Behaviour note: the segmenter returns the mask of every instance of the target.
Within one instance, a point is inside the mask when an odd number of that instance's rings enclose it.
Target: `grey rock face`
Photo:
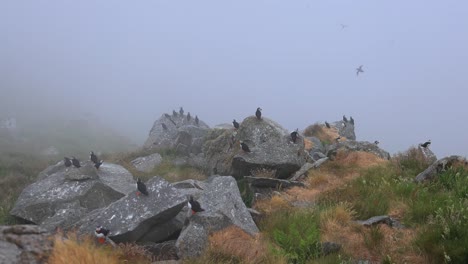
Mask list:
[[[454,163],[458,162],[463,164],[467,164],[468,161],[463,157],[455,155],[451,156],[449,156],[436,161],[425,170],[416,176],[414,180],[416,182],[421,182],[435,179],[439,174],[448,168],[450,168]]]
[[[252,170],[261,169],[265,168],[276,171],[276,177],[283,179],[289,177],[303,165],[306,161],[306,156],[304,150],[304,143],[302,135],[299,137],[296,143],[292,142],[289,132],[275,122],[269,119],[264,117],[260,120],[253,116],[245,118],[239,129],[236,138],[245,142],[249,147],[251,152],[247,153],[240,150],[238,146],[234,149],[237,153],[232,160],[233,176],[239,177],[251,175]]]
[[[163,224],[170,220],[178,214],[187,201],[186,197],[182,196],[171,184],[161,178],[156,176],[149,180],[146,184],[149,195],[147,196],[143,195],[137,196],[135,186],[135,191],[104,208],[93,211],[77,223],[75,225],[80,233],[92,234],[96,226],[102,225],[111,231],[110,237],[113,241],[117,242],[138,241],[151,230],[156,233],[155,228],[166,228]],[[161,231],[159,241],[161,241],[172,235]]]
[[[349,140],[356,140],[355,129],[354,124],[348,121],[349,122],[341,121],[337,121],[332,123],[332,126],[336,127],[338,131],[338,134],[342,137],[344,137]]]
[[[0,263],[29,263],[34,264],[47,262],[44,258],[52,249],[52,242],[49,238],[50,235],[44,230],[37,226],[31,225],[17,225],[13,226],[0,226]]]
[[[302,166],[300,170],[299,170],[294,174],[295,175],[288,180],[292,181],[296,181],[300,179],[301,178],[306,176],[308,171],[311,169],[320,167],[320,166],[330,158],[326,157],[323,157],[325,158],[320,159],[313,163],[307,163]]]
[[[232,160],[235,154],[234,149],[238,149],[238,146],[234,146],[235,141],[236,141],[235,137],[237,133],[231,125],[228,129],[212,129],[208,134],[205,142],[203,146],[203,152],[205,155],[206,165],[209,171],[217,172],[213,174],[226,175],[232,175]]]
[[[81,181],[93,179],[97,179],[98,177],[97,171],[92,162],[82,162],[80,168],[71,167],[64,172],[65,178],[66,180],[75,181]]]
[[[178,258],[187,258],[199,256],[204,252],[210,234],[220,230],[232,224],[229,218],[223,214],[211,212],[201,212],[203,213],[198,213],[190,217],[189,223],[181,233],[176,243]]]
[[[151,130],[149,136],[144,145],[144,149],[156,150],[172,149],[184,154],[193,153],[197,154],[201,152],[201,148],[204,141],[204,138],[209,129],[207,124],[200,120],[198,124],[196,124],[194,119],[187,120],[186,115],[177,114],[177,116],[165,114],[163,114],[159,119],[155,121]],[[167,129],[163,128],[162,124],[164,124]]]
[[[131,161],[132,164],[138,171],[143,172],[149,173],[150,172],[157,166],[162,163],[162,157],[159,153],[155,153],[144,157],[139,157]]]
[[[335,152],[340,149],[344,149],[348,151],[363,151],[371,153],[383,159],[390,159],[390,154],[384,150],[380,149],[377,145],[366,141],[360,141],[349,140],[345,141],[339,142],[329,146],[327,151],[328,153],[333,152]]]
[[[403,228],[404,227],[400,222],[393,218],[385,215],[381,216],[375,216],[368,219],[364,221],[355,221],[358,223],[364,226],[371,226],[383,223],[391,227],[399,228]]]
[[[112,164],[104,164],[97,172],[94,167],[92,175],[86,176],[87,168],[80,169],[72,167],[65,168],[61,161],[57,164],[52,166],[41,173],[41,179],[30,185],[23,190],[10,213],[12,215],[16,217],[39,225],[43,225],[48,230],[52,230],[58,227],[63,227],[77,220],[77,217],[95,209],[104,207],[124,196],[130,189],[134,189],[133,185],[128,182],[133,181],[130,173],[120,166]],[[77,180],[73,179],[73,175],[84,175],[81,179]]]
[[[419,151],[423,154],[425,158],[428,162],[429,164],[437,161],[437,157],[436,156],[429,148],[425,148],[421,146],[418,146]]]

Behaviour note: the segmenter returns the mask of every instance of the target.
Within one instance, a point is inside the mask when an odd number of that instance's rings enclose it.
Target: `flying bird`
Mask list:
[[[239,129],[240,126],[238,122],[234,119],[232,123],[234,124],[232,125],[236,128],[234,129]]]
[[[419,145],[424,148],[430,147],[429,146],[431,143],[431,141],[429,138],[429,140]]]
[[[343,31],[346,27],[348,27],[348,25],[342,24],[340,24]]]
[[[259,119],[260,121],[261,117],[262,113],[261,114],[262,109],[259,107],[258,107],[255,114],[258,120]]]
[[[98,226],[94,232],[96,237],[97,237],[98,241],[100,244],[104,244],[105,243],[110,232],[109,230],[102,227],[103,226]]]
[[[67,157],[64,157],[64,164],[66,167],[70,167],[72,165],[72,161]]]
[[[138,178],[137,181],[137,196],[141,195],[140,194],[140,193],[147,196],[149,195],[147,189],[146,185],[142,182],[140,178]]]
[[[240,143],[241,149],[245,152],[251,152],[251,151],[248,146],[247,144],[246,144],[242,141],[240,141]]]
[[[364,70],[362,69],[363,65],[360,65],[357,69],[356,67],[356,72],[357,70],[356,74],[358,77],[359,73],[364,73]]]
[[[190,210],[191,208],[192,214],[192,215],[196,214],[196,213],[205,211],[201,206],[199,202],[195,200],[194,200],[192,196],[190,196],[190,198],[188,202],[188,206]]]

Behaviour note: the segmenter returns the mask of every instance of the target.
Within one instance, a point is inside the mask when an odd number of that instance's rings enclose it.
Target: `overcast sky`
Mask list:
[[[142,1],[0,0],[0,109],[13,115],[20,107],[32,114],[47,112],[92,113],[109,122],[139,143],[143,143],[155,119],[181,106],[212,126],[253,115],[257,106],[262,107],[264,116],[274,119],[288,129],[304,128],[311,123],[340,120],[343,113],[356,119],[357,140],[380,141],[383,148],[394,153],[431,138],[433,142],[431,148],[440,156],[452,154],[468,155],[468,107],[466,103],[468,91],[468,0],[399,0],[389,1],[361,0],[336,1],[332,0],[302,0],[190,1],[160,0]],[[364,74],[356,76],[355,68],[363,64]]]

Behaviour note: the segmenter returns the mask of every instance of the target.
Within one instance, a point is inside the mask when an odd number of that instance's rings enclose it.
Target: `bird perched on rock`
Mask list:
[[[178,115],[178,114],[174,109],[172,113],[173,117],[177,117]]]
[[[64,164],[66,167],[70,167],[72,165],[72,161],[67,157],[64,157]]]
[[[197,115],[195,117],[195,123],[198,127],[199,123],[199,119]]]
[[[342,118],[344,122],[348,122],[348,120],[344,114],[343,117],[344,118]]]
[[[364,65],[360,65],[357,69],[356,67],[356,74],[358,77],[359,73],[363,73],[364,72],[362,68],[363,66]]]
[[[425,148],[429,147],[430,143],[431,145],[431,141],[429,138],[429,140],[421,144],[418,144],[422,147]]]
[[[167,126],[163,123],[161,123],[163,130],[168,130]]]
[[[257,119],[261,120],[261,118],[262,112],[261,114],[262,109],[259,107],[258,107],[255,114],[257,118]]]
[[[354,120],[352,116],[350,116],[350,122],[353,126],[354,124]]]
[[[325,120],[325,124],[327,128],[331,128],[330,124],[326,121]]]
[[[380,143],[377,139],[375,142],[374,140],[374,144],[377,145]]]
[[[96,237],[97,237],[98,241],[100,244],[104,244],[107,240],[107,238],[110,232],[109,230],[102,227],[103,226],[98,226],[94,232]]]
[[[80,161],[73,156],[72,155],[72,160],[71,160],[73,165],[77,168],[80,168],[81,166]]]
[[[246,144],[242,141],[240,141],[240,145],[242,150],[245,152],[251,152],[247,144]]]
[[[90,153],[90,160],[94,163],[98,163],[99,161],[98,156],[97,158],[97,154],[96,156],[92,150]]]
[[[188,208],[191,210],[192,214],[193,215],[199,212],[201,212],[205,211],[201,206],[199,202],[195,200],[194,200],[192,196],[190,196],[190,198],[188,202]]]
[[[95,168],[98,169],[99,169],[102,164],[103,164],[103,160],[99,160],[101,161],[94,163]]]
[[[232,125],[236,128],[234,129],[238,129],[240,126],[238,122],[234,119],[232,123],[234,124]]]
[[[188,111],[187,117],[187,121],[190,121],[191,119],[190,111],[189,113]]]
[[[148,193],[146,185],[142,182],[140,178],[138,178],[137,181],[137,196],[141,195],[140,194],[140,193],[147,196],[150,194]]]
[[[183,107],[180,107],[179,112],[179,113],[182,117],[184,113]]]
[[[297,129],[290,134],[290,135],[293,142],[294,143],[296,143],[296,141],[298,137],[298,129]]]

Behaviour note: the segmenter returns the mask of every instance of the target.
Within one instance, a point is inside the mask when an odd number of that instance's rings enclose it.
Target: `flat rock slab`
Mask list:
[[[162,163],[162,157],[159,153],[155,153],[144,157],[139,157],[131,161],[132,164],[138,171],[143,172],[149,173],[150,172],[157,166]]]
[[[296,172],[293,177],[288,180],[290,181],[296,181],[301,178],[305,176],[310,169],[314,169],[318,168],[325,162],[330,158],[327,157],[325,157],[318,160],[313,163],[307,163],[302,166],[301,169]]]
[[[46,259],[43,258],[52,250],[52,241],[50,238],[50,234],[40,227],[33,225],[15,225],[13,226],[0,226],[0,263],[29,263],[33,264],[40,263],[45,263]]]
[[[438,160],[432,164],[425,170],[416,176],[414,180],[416,182],[420,182],[427,181],[435,179],[438,175],[439,174],[448,168],[452,166],[452,164],[457,163],[467,164],[468,161],[463,157],[454,155],[453,156],[449,156],[442,159]]]
[[[252,187],[261,188],[283,189],[294,187],[305,187],[304,183],[296,181],[292,181],[279,179],[270,178],[262,177],[257,177],[245,176],[244,178],[247,180]]]
[[[356,221],[357,223],[362,225],[365,226],[371,226],[379,224],[385,224],[391,227],[398,228],[402,228],[404,227],[400,222],[393,218],[386,215],[382,215],[384,216],[375,216],[368,219],[364,221],[359,221],[361,220]]]
[[[178,214],[186,203],[187,199],[176,189],[171,184],[160,177],[155,176],[146,183],[149,196],[141,195],[137,196],[136,189],[136,185],[133,192],[106,207],[94,211],[90,213],[76,224],[80,233],[92,234],[97,226],[103,226],[111,231],[109,237],[116,242],[122,242],[137,241],[151,230],[170,220]]]

